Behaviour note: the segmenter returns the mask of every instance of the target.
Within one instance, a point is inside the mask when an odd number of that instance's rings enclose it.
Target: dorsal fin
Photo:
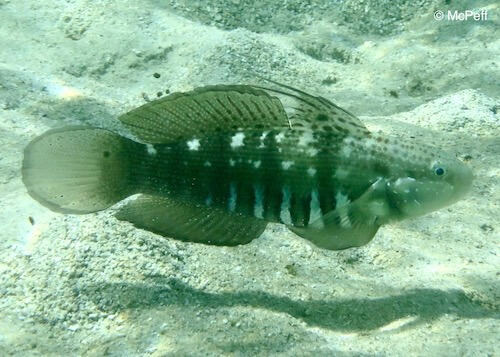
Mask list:
[[[286,113],[279,99],[263,90],[255,87],[243,85],[218,85],[198,88],[190,92],[182,93],[174,93],[161,99],[150,102],[123,115],[119,119],[140,139],[148,143],[167,143],[210,132],[240,129],[263,129],[288,127],[289,123]]]
[[[301,126],[315,130],[322,129],[326,131],[332,131],[344,134],[351,132],[368,132],[368,130],[362,122],[353,114],[322,97],[311,95],[303,91],[287,85],[269,79],[258,77],[277,86],[279,88],[272,88],[257,86],[252,87],[266,91],[271,95],[276,95],[283,105],[289,119],[291,127],[297,126]]]

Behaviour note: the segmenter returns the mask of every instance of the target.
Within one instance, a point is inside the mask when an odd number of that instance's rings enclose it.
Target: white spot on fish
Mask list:
[[[370,138],[363,140],[363,143],[366,149],[371,149],[376,145],[376,141],[374,139]]]
[[[310,177],[314,177],[316,175],[317,171],[315,168],[311,167],[310,166],[307,170],[307,172]]]
[[[343,144],[342,149],[340,153],[342,157],[348,158],[350,157],[353,151],[353,144],[355,141],[355,139],[353,137],[349,136],[343,140]]]
[[[200,142],[198,138],[197,140],[196,138],[187,142],[188,149],[191,151],[196,151],[198,150],[200,146]]]
[[[431,162],[429,168],[432,169],[439,165],[438,161],[436,160],[435,160]]]
[[[346,157],[344,158],[349,158],[351,155],[353,150],[352,149],[352,148],[347,145],[344,145],[342,148],[341,152],[341,156]]]
[[[259,160],[257,161],[256,161],[253,163],[254,167],[255,169],[256,167],[256,169],[260,167],[261,163],[261,161]]]
[[[349,176],[349,171],[343,168],[338,168],[335,172],[333,176],[335,178],[339,180],[344,180],[348,178]]]
[[[318,151],[316,148],[309,148],[307,151],[309,155],[309,156],[313,157],[317,155]]]
[[[210,161],[205,161],[204,164],[205,167],[211,167],[212,165]]]
[[[306,146],[310,143],[314,141],[313,135],[312,131],[305,131],[299,139],[298,145],[301,146]]]
[[[264,197],[264,191],[262,186],[257,184],[256,184],[252,187],[254,187],[255,200],[254,211],[254,216],[257,218],[263,218],[264,209],[263,205]]]
[[[282,165],[283,170],[288,170],[294,163],[294,161],[284,161],[283,160]]]
[[[343,140],[344,144],[349,145],[353,143],[355,139],[353,137],[349,136],[347,137]]]
[[[228,208],[230,212],[235,212],[237,199],[237,193],[236,184],[232,182],[230,184],[230,195],[228,204]]]
[[[336,207],[338,208],[346,205],[351,202],[348,196],[340,191],[338,191],[335,196]]]
[[[243,141],[245,137],[244,133],[240,132],[239,132],[232,136],[231,139],[231,143],[230,145],[232,149],[237,148],[245,145]]]
[[[212,195],[208,195],[205,200],[205,205],[207,206],[211,206],[211,205],[213,201],[212,199]]]
[[[236,161],[232,159],[229,159],[229,165],[232,167],[234,167],[236,163]]]
[[[269,132],[270,131],[264,131],[260,137],[260,146],[259,144],[258,148],[265,148],[264,141],[267,136]]]
[[[282,202],[281,206],[280,217],[281,221],[285,224],[291,225],[292,221],[290,211],[290,206],[291,192],[289,187],[285,185],[282,189]]]
[[[318,191],[315,189],[311,191],[310,214],[309,224],[310,224],[320,219],[322,217],[322,213],[319,201],[319,198]],[[318,224],[322,224],[320,225],[323,226],[323,222],[322,221],[318,221]]]
[[[282,132],[281,132],[275,136],[275,139],[276,143],[279,143],[285,138],[285,134]]]
[[[408,184],[406,183],[411,182],[417,181],[415,179],[410,177],[405,177],[407,178],[398,178],[395,182],[395,187],[398,187],[404,184]]]
[[[153,156],[157,154],[157,151],[152,144],[146,144],[147,148],[147,151],[149,155]]]

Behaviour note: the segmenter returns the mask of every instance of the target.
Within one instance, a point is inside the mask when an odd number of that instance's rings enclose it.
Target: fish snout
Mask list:
[[[474,177],[473,172],[470,167],[465,164],[461,162],[459,166],[454,173],[451,178],[451,183],[454,189],[455,202],[462,198],[470,191]]]

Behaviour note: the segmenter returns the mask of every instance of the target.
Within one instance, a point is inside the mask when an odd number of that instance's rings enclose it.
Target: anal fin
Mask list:
[[[146,230],[168,237],[183,241],[200,243],[209,245],[226,246],[232,246],[245,244],[260,236],[266,227],[267,222],[255,218],[233,214],[221,209],[188,203],[165,197],[143,195],[121,208],[115,215],[119,220],[127,221],[139,228]]]

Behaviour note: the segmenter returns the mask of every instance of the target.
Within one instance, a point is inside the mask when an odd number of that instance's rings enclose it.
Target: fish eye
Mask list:
[[[441,167],[439,167],[435,169],[435,174],[439,176],[443,175],[445,172],[445,170]]]

